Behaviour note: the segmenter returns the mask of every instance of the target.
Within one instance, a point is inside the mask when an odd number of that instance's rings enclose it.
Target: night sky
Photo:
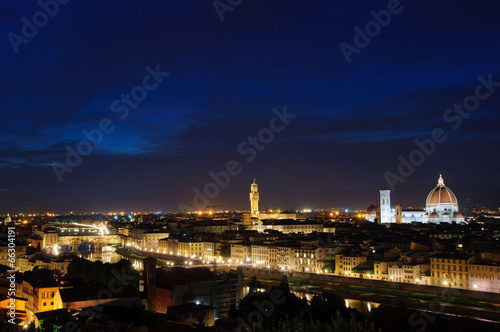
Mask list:
[[[285,1],[220,0],[216,11],[213,1],[95,1],[59,0],[63,3],[49,8],[53,17],[42,13],[37,1],[5,1],[0,15],[0,26],[4,36],[0,46],[2,57],[0,83],[0,212],[171,211],[177,211],[180,203],[193,207],[193,187],[202,191],[211,180],[209,173],[222,171],[234,159],[238,173],[207,203],[221,209],[249,209],[248,193],[254,177],[260,186],[260,208],[365,208],[377,200],[378,190],[388,186],[387,171],[398,176],[399,155],[407,159],[417,148],[415,140],[428,141],[439,127],[447,137],[408,175],[394,185],[393,203],[421,206],[442,172],[446,184],[457,194],[461,207],[467,198],[475,204],[499,204],[500,82],[500,5],[497,0],[457,1],[362,1],[289,0]],[[85,154],[70,167],[66,160],[69,151],[78,149]],[[466,99],[475,111],[453,112],[453,104],[461,105]],[[259,151],[249,145],[249,136],[260,136],[268,143],[258,142]],[[379,15],[383,28],[370,12],[383,10],[391,16]],[[271,120],[286,108],[289,119]],[[121,97],[133,93],[139,99],[126,102]],[[83,131],[98,134],[89,142]],[[480,77],[492,84],[480,88]],[[29,30],[35,18],[39,31]],[[479,88],[482,100],[475,97]]]

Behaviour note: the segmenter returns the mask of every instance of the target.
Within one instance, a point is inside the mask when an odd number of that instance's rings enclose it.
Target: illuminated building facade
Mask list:
[[[435,286],[446,287],[462,288],[466,289],[469,288],[469,263],[474,259],[472,255],[464,253],[441,253],[439,254],[435,254],[430,257],[431,284]]]
[[[258,215],[259,213],[259,209],[258,204],[259,200],[258,183],[257,185],[254,178],[254,182],[251,184],[250,197],[250,202],[251,206],[250,213],[253,215]]]
[[[475,290],[480,291],[493,292],[500,293],[500,264],[487,263],[489,264],[469,264],[469,288]]]
[[[465,221],[463,215],[459,213],[458,201],[455,195],[444,183],[442,176],[440,175],[437,186],[431,190],[427,197],[425,210],[402,210],[401,206],[391,207],[390,190],[380,190],[380,223],[409,223],[413,222],[432,223],[449,223],[453,222],[460,223]],[[375,215],[371,206],[367,211],[366,218],[371,221],[375,221]]]

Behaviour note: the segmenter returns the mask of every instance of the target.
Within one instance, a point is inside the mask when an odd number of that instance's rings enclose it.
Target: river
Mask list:
[[[115,251],[103,251],[102,253],[94,252],[90,252],[90,250],[80,250],[79,255],[92,261],[100,260],[104,263],[116,263],[122,259],[127,259],[131,261],[134,268],[139,271],[143,271],[143,262],[139,259],[129,258],[120,254]],[[372,310],[380,305],[380,303],[365,301],[354,299],[350,299],[346,298],[345,301],[346,307],[356,309],[362,313],[368,314]],[[292,292],[300,298],[305,298],[309,302],[315,294],[307,292],[302,291],[292,290]],[[248,293],[248,287],[243,287],[243,297]]]
[[[465,322],[469,319],[473,324],[486,323],[490,324],[498,321],[498,312],[484,312],[484,309],[468,307],[469,308],[457,308],[458,312],[453,312],[454,305],[450,303],[446,304],[441,304],[437,313],[430,309],[424,310],[435,316],[461,318],[466,320],[457,319],[458,322]],[[143,260],[126,257],[114,251],[93,252],[93,248],[86,251],[79,250],[79,255],[93,261],[100,260],[105,263],[115,263],[122,259],[127,259],[131,261],[134,268],[139,271],[143,271]],[[364,314],[370,314],[372,310],[379,307],[381,303],[345,297],[343,297],[347,308],[353,308]],[[309,303],[315,294],[302,289],[302,287],[292,287],[290,291],[300,298],[305,298]],[[428,301],[422,301],[418,308],[433,308],[426,302],[433,303]],[[243,287],[241,295],[245,296],[249,290],[247,286],[240,286]],[[422,309],[415,308],[413,311],[420,312]],[[499,324],[493,324],[496,330]],[[387,305],[393,306],[391,303]]]
[[[373,302],[369,301],[365,301],[356,299],[344,298],[345,304],[347,308],[353,308],[364,314],[368,314],[374,309],[380,306],[380,303]],[[291,293],[295,294],[298,297],[302,299],[306,299],[309,304],[311,300],[315,294],[298,290],[291,288]],[[249,287],[243,287],[243,296],[247,295],[249,291]],[[260,289],[257,291],[264,291],[264,289]]]
[[[126,259],[132,262],[132,266],[138,271],[143,271],[143,261],[139,259],[129,258],[124,256],[120,254],[115,251],[109,251],[97,252],[85,251],[79,250],[78,256],[94,261],[100,260],[104,263],[116,263],[122,259]]]

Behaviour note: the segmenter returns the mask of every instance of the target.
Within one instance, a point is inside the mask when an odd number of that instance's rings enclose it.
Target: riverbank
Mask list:
[[[141,257],[142,256],[135,255],[131,253],[127,250],[122,248],[119,248],[117,246],[116,251],[117,253],[125,257],[132,259],[142,260],[146,258],[145,256]]]
[[[431,313],[435,315],[440,315],[455,316],[469,319],[482,320],[492,322],[500,322],[500,306],[495,304],[473,300],[465,298],[455,297],[448,289],[444,288],[444,292],[441,294],[418,293],[406,291],[397,291],[375,287],[367,287],[352,285],[344,285],[336,283],[327,283],[323,282],[318,285],[319,281],[303,280],[296,278],[290,278],[290,289],[295,292],[304,295],[309,294],[311,297],[317,294],[328,293],[332,293],[344,299],[353,299],[361,301],[378,303],[379,304],[397,308],[405,308],[416,311]],[[274,286],[279,286],[281,280],[273,279],[259,279],[263,286],[270,288]],[[245,284],[250,282],[251,278],[245,277]]]

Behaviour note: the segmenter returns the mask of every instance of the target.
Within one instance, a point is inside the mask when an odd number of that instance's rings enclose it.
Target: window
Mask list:
[[[54,304],[54,302],[51,302],[52,307]]]
[[[46,306],[46,302],[43,302],[43,306]]]

